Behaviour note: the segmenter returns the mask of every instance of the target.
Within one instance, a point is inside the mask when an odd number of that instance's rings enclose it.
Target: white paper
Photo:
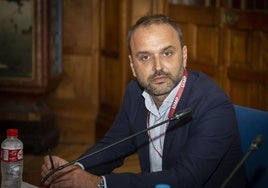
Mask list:
[[[21,188],[38,188],[38,187],[25,182],[22,182]]]

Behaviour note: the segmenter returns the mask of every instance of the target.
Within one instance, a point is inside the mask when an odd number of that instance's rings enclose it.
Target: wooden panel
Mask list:
[[[227,46],[226,47],[226,52],[230,53],[227,55],[229,56],[225,56],[226,58],[228,57],[229,61],[225,62],[231,67],[244,67],[248,66],[248,64],[247,60],[250,59],[246,56],[250,56],[251,50],[248,50],[252,48],[248,45],[250,45],[248,42],[250,33],[242,30],[229,30],[224,34],[226,34],[226,38],[225,39],[226,43],[228,42]]]
[[[237,80],[233,79],[232,78],[232,83],[230,89],[229,94],[234,102],[237,104],[248,106],[259,109],[261,109],[265,110],[265,104],[267,101],[267,92],[266,88],[259,84],[253,83],[249,83],[246,81],[245,81],[238,79]]]
[[[114,105],[119,106],[121,97],[121,96],[117,94],[121,91],[121,86],[120,75],[122,71],[120,64],[120,58],[119,54],[120,48],[119,32],[120,28],[120,21],[119,12],[121,7],[117,5],[120,4],[120,0],[115,1],[111,0],[102,1],[102,9],[101,13],[102,17],[101,16],[102,24],[101,29],[102,33],[101,38],[101,50],[100,69],[101,73],[100,82],[100,102],[109,105],[113,106]]]
[[[223,23],[225,27],[236,29],[240,28],[241,29],[261,30],[268,30],[267,20],[265,19],[267,16],[268,12],[266,11],[250,11],[232,10],[223,10],[222,15],[221,13]]]
[[[168,15],[177,21],[181,27],[185,39],[185,43],[188,47],[188,68],[200,70],[206,73],[220,85],[232,99],[234,103],[266,110],[268,109],[268,54],[268,32],[268,11],[252,11],[230,10],[206,8],[201,6],[191,6],[175,5],[173,4],[169,6]]]
[[[120,14],[120,6],[117,6],[120,4],[120,0],[106,0],[104,5],[103,5],[102,18],[102,32],[103,36],[101,36],[102,40],[101,41],[101,46],[102,50],[110,51],[116,53],[118,53],[119,47],[119,39],[120,29],[119,25],[120,23],[119,18]]]
[[[100,91],[99,110],[96,121],[96,141],[103,137],[104,134],[112,124],[115,114],[116,109],[119,109],[122,97],[123,90],[122,83],[123,83],[122,79],[125,73],[124,72],[121,59],[122,57],[121,51],[122,49],[122,42],[121,37],[124,30],[126,20],[122,14],[128,8],[127,3],[123,0],[101,0],[101,37],[100,35],[101,42],[100,67]]]
[[[100,104],[99,111],[96,123],[96,139],[99,140],[110,127],[120,107],[126,85],[133,77],[130,69],[128,57],[127,38],[128,29],[135,23],[138,18],[146,14],[154,13],[163,11],[165,3],[161,0],[101,0],[101,23],[102,21],[101,30],[101,49],[100,92]]]
[[[121,81],[120,78],[121,80],[120,74],[121,76],[122,72],[118,59],[105,57],[101,59],[102,65],[102,71],[101,78],[102,82],[101,87],[101,99],[102,103],[106,103],[108,105],[119,107],[121,100],[122,96],[118,93],[122,90],[122,86],[120,85]]]
[[[189,23],[194,23],[200,25],[216,25],[218,24],[219,16],[220,16],[218,11],[215,9],[206,8],[190,6],[176,5],[169,5],[168,10],[168,15],[172,18],[178,22]]]
[[[213,9],[198,7],[178,5],[169,5],[168,15],[172,18],[178,23],[182,30],[185,40],[185,44],[188,49],[188,62],[187,66],[191,69],[203,71],[216,81],[218,84],[222,85],[222,74],[221,61],[219,60],[220,34],[219,9]]]
[[[268,54],[267,56],[268,48],[268,23],[264,23],[263,20],[268,20],[268,12],[253,12],[255,13],[248,12],[236,11],[232,13],[235,14],[236,19],[233,23],[228,22],[224,22],[224,59],[227,76],[225,84],[225,89],[229,94],[231,98],[235,103],[264,110],[268,110]],[[230,12],[226,11],[225,14]]]
[[[92,20],[92,3],[88,3],[90,2],[84,0],[80,0],[79,3],[75,1],[68,0],[64,0],[66,1],[63,1],[64,9],[64,19],[63,28],[64,32],[63,39],[64,44],[63,47],[63,53],[66,54],[88,54],[90,51],[92,54],[92,47],[91,45],[94,39],[92,35],[90,34],[92,30],[92,24],[91,26]],[[86,19],[88,24],[84,24]]]
[[[90,0],[92,1],[84,0],[75,1],[69,0],[64,0],[63,4],[63,74],[62,79],[57,89],[49,95],[49,96],[46,100],[50,107],[56,114],[57,118],[69,118],[75,120],[79,126],[79,121],[85,121],[95,119],[98,110],[99,84],[99,30],[100,26],[99,15],[99,0]]]
[[[152,13],[150,8],[149,10],[148,7],[150,7],[151,3],[151,0],[132,0],[131,9],[131,14],[130,16],[132,17],[130,27],[136,22],[136,20],[140,18],[141,16]]]

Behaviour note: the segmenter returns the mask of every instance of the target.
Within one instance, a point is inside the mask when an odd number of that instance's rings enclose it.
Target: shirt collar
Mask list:
[[[142,94],[142,95],[145,99],[145,105],[148,111],[158,117],[160,117],[165,113],[168,108],[170,108],[177,93],[180,87],[181,83],[181,80],[178,85],[174,88],[173,89],[165,99],[159,109],[157,107],[152,97],[148,92],[144,90]]]

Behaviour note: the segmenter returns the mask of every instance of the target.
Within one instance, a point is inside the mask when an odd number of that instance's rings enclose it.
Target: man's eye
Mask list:
[[[172,55],[173,53],[170,51],[166,51],[162,54],[167,57]]]
[[[148,61],[150,58],[150,56],[146,55],[142,56],[139,58],[141,61]]]

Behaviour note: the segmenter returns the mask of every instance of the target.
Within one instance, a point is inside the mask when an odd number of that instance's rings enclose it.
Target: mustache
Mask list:
[[[162,70],[158,70],[154,72],[155,73],[148,78],[151,80],[158,76],[167,76],[167,78],[170,74]]]

